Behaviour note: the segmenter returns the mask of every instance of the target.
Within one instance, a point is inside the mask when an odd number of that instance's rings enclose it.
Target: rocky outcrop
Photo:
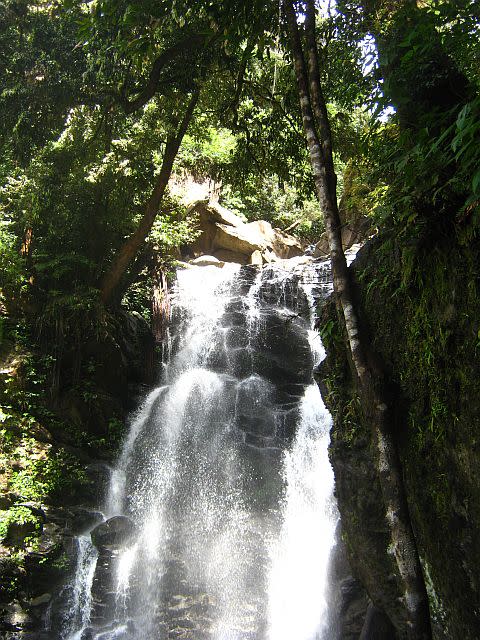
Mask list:
[[[100,514],[81,507],[55,507],[44,504],[31,504],[30,508],[41,514],[41,530],[31,543],[16,547],[17,556],[13,556],[0,546],[0,627],[2,639],[13,640],[30,638],[52,640],[58,636],[56,631],[41,632],[52,602],[64,583],[65,577],[74,569],[76,558],[76,546],[73,538],[102,518]],[[52,624],[61,627],[61,620],[56,620],[58,612],[53,611]]]
[[[472,289],[473,275],[472,266],[479,263],[478,248],[459,245],[454,237],[445,240],[441,251],[418,251],[414,264],[405,262],[413,248],[400,246],[397,238],[382,237],[366,246],[351,269],[356,278],[363,322],[370,335],[389,382],[394,432],[402,466],[411,520],[422,565],[428,594],[434,640],[477,640],[480,626],[480,588],[476,571],[480,563],[480,543],[477,533],[480,527],[480,481],[476,470],[480,464],[480,450],[477,445],[480,404],[478,400],[478,320],[480,309],[478,294]],[[361,581],[372,602],[366,625],[382,630],[392,623],[398,638],[408,638],[397,570],[392,560],[389,531],[385,518],[385,509],[374,463],[369,429],[350,371],[342,334],[338,327],[333,300],[327,305],[322,323],[328,356],[319,371],[324,399],[334,417],[330,454],[335,473],[337,498],[342,518],[343,534],[354,574]],[[378,637],[365,632],[360,638]]]
[[[92,609],[90,622],[93,626],[107,623],[115,600],[117,567],[119,552],[130,544],[138,530],[131,519],[125,516],[115,516],[96,526],[91,533],[91,541],[98,551],[98,556],[95,568],[92,587]]]
[[[194,243],[186,248],[185,254],[194,258],[204,255],[214,256],[220,261],[259,265],[281,259],[303,255],[304,246],[298,239],[272,227],[271,223],[264,221],[258,221],[247,223],[234,213],[213,202],[199,201],[190,209],[198,214],[200,235]]]

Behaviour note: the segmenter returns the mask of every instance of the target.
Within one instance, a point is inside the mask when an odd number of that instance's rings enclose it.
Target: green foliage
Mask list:
[[[2,382],[3,434],[9,454],[42,420],[64,432],[73,442],[101,447],[119,439],[121,421],[112,420],[107,432],[93,436],[80,427],[57,424],[46,405],[70,389],[91,410],[99,400],[95,358],[81,354],[84,346],[103,342],[118,347],[121,319],[105,310],[99,299],[99,283],[124,241],[136,231],[161,166],[167,139],[177,127],[192,89],[201,89],[199,104],[174,166],[176,177],[210,178],[222,184],[222,202],[250,220],[265,219],[314,243],[324,228],[316,201],[303,133],[293,70],[277,4],[252,1],[233,3],[101,0],[88,6],[75,0],[57,3],[5,0],[0,9],[0,43],[5,51],[0,102],[4,116],[0,129],[2,187],[0,191],[0,340],[14,343],[21,354],[19,367]],[[349,221],[374,213],[374,223],[401,239],[400,268],[380,264],[367,282],[369,300],[381,289],[393,301],[404,300],[409,322],[407,347],[421,353],[409,376],[423,366],[433,382],[421,433],[434,440],[446,437],[444,397],[432,372],[439,368],[440,350],[451,338],[450,330],[434,321],[434,300],[444,300],[450,283],[441,274],[442,262],[432,250],[454,234],[468,247],[477,234],[480,187],[478,68],[478,23],[471,0],[458,3],[433,0],[419,8],[408,2],[398,7],[384,3],[373,14],[366,3],[339,1],[336,10],[318,20],[317,34],[322,80],[333,134],[343,219]],[[171,195],[166,196],[142,252],[131,263],[118,297],[125,308],[149,319],[151,278],[159,267],[168,272],[181,246],[196,239],[196,219]],[[25,497],[48,497],[83,483],[81,468],[65,449],[52,449],[47,457],[32,461],[24,458],[10,480]],[[444,104],[431,93],[458,67],[472,85],[456,104]],[[398,107],[390,122],[371,122],[366,112],[375,102]],[[426,255],[439,262],[430,266],[435,282],[422,281],[422,261]],[[343,339],[327,324],[323,330],[325,342]],[[61,465],[71,469],[70,488],[61,483]],[[373,49],[371,32],[378,38],[379,53]]]
[[[197,214],[189,211],[182,205],[178,199],[171,196],[164,199],[161,213],[157,217],[155,221],[151,232],[149,241],[167,258],[168,252],[180,247],[181,245],[191,243],[198,237],[199,233],[197,228],[198,218]]]
[[[224,190],[221,199],[222,204],[243,216],[249,221],[262,219],[271,222],[273,226],[285,229],[293,225],[291,233],[313,242],[318,238],[324,228],[318,204],[315,198],[306,199],[293,187],[287,184],[279,185],[278,180],[273,176],[260,177],[252,175],[244,183],[241,190],[235,192],[231,187]]]
[[[39,517],[33,514],[32,510],[24,506],[14,506],[7,510],[0,510],[0,542],[3,542],[8,536],[10,528],[12,524],[19,525],[23,525],[32,524],[32,534],[38,533],[41,529],[41,521]]]
[[[237,142],[236,137],[227,129],[220,126],[215,128],[209,124],[209,118],[202,113],[194,123],[191,134],[186,135],[176,160],[177,171],[182,170],[200,180],[221,178],[223,168],[229,163],[231,156],[235,150]]]
[[[377,326],[385,316],[396,318],[401,310],[403,323],[387,324],[391,335],[386,335],[383,329],[375,334],[375,345],[386,361],[392,363],[391,376],[409,402],[407,421],[412,431],[412,445],[424,451],[432,447],[439,452],[455,438],[459,393],[470,386],[476,365],[467,354],[476,352],[478,325],[475,311],[478,307],[478,295],[475,283],[478,269],[475,263],[475,251],[459,244],[455,236],[450,237],[444,246],[433,249],[420,244],[403,243],[402,252],[398,248],[398,238],[390,232],[376,248],[375,261],[365,267],[360,275],[363,285],[365,307],[373,325]]]
[[[24,469],[12,473],[10,483],[11,489],[27,500],[54,500],[62,497],[67,498],[72,495],[83,485],[87,484],[88,480],[83,467],[75,456],[61,448],[49,455],[47,459],[30,460],[22,456],[20,458],[24,465]]]
[[[85,52],[78,45],[77,34],[78,20],[83,11],[81,3],[74,1],[68,3],[19,0],[3,0],[0,6],[0,49],[2,53],[2,63],[0,67],[0,109],[2,116],[0,127],[0,143],[2,147],[2,160],[0,164],[0,177],[4,177],[6,168],[19,164],[26,165],[37,149],[59,133],[69,109],[84,98],[87,85]]]
[[[445,0],[428,0],[424,9],[434,21],[437,32],[441,39],[442,45],[462,71],[466,74],[470,81],[478,86],[480,82],[480,68],[479,64],[480,56],[480,24],[476,0],[459,0],[452,2]]]
[[[13,225],[11,220],[7,218],[3,219],[0,218],[0,271],[2,274],[2,281],[0,285],[0,307],[15,296],[19,297],[26,284],[26,277],[25,262],[19,253],[18,240],[13,230]]]

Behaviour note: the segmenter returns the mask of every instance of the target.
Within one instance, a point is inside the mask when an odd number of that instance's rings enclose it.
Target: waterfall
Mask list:
[[[179,271],[172,296],[168,359],[164,364],[160,385],[148,394],[133,417],[102,508],[106,521],[91,532],[95,548],[87,537],[80,538],[77,570],[60,636],[65,640],[121,639],[142,640],[181,638],[196,640],[330,640],[327,621],[327,571],[337,517],[333,496],[333,476],[327,453],[330,419],[311,374],[314,366],[323,356],[319,335],[313,330],[314,308],[330,292],[329,265],[293,258],[259,269],[235,265],[194,267]]]

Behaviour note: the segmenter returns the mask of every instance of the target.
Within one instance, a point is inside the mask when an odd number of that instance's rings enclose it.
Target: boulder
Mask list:
[[[231,262],[240,264],[245,265],[249,263],[250,257],[246,254],[241,253],[232,251],[227,249],[219,249],[215,251],[216,258],[223,262]]]
[[[253,231],[260,237],[263,238],[267,248],[271,250],[277,258],[286,259],[303,255],[304,251],[304,247],[300,241],[295,237],[284,232],[279,229],[273,228],[269,222],[262,220],[249,223],[246,226]]]
[[[236,227],[244,224],[245,220],[244,218],[223,207],[217,203],[213,204],[215,205],[210,205],[209,210],[209,214],[212,219],[216,222]]]
[[[324,232],[320,237],[319,241],[315,245],[312,254],[314,258],[324,258],[328,257],[329,253],[329,249],[328,240],[326,232]]]
[[[104,522],[98,525],[91,533],[92,542],[97,548],[112,547],[120,547],[126,545],[132,540],[136,533],[136,527],[132,520],[126,516],[115,516]]]
[[[49,603],[52,597],[50,593],[45,593],[43,594],[30,600],[30,603],[29,603],[31,607],[35,607],[43,605]]]
[[[214,243],[215,247],[220,248],[250,256],[255,251],[264,249],[267,245],[266,241],[256,229],[247,224],[243,224],[236,227],[218,223],[216,225],[216,233],[214,239]]]
[[[267,308],[262,310],[260,323],[254,339],[252,358],[255,371],[261,376],[277,385],[307,385],[311,383],[313,363],[308,336],[308,326],[305,321],[293,314],[286,316],[274,308]]]
[[[201,234],[189,248],[189,253],[193,253],[195,256],[204,255],[212,255],[215,244],[216,224],[222,224],[234,228],[245,224],[239,216],[215,203],[209,202],[204,200],[196,203],[188,211],[198,213],[198,221]]]
[[[298,239],[280,230],[276,229],[267,221],[258,221],[247,223],[239,216],[216,203],[203,200],[192,206],[191,211],[198,212],[200,236],[190,245],[186,249],[186,254],[196,257],[202,256],[214,257],[221,261],[260,265],[266,262],[298,256],[303,254],[304,246]]]
[[[190,264],[198,266],[211,266],[222,267],[226,263],[213,256],[203,255],[190,261]]]

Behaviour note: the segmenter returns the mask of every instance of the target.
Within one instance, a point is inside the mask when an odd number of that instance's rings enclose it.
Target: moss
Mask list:
[[[336,308],[331,299],[323,309],[320,329],[328,356],[320,366],[317,374],[325,403],[334,417],[329,453],[335,474],[337,500],[342,520],[342,536],[345,543],[354,575],[360,580],[369,595],[380,609],[384,610],[399,628],[404,624],[404,613],[400,603],[401,591],[395,575],[395,566],[388,549],[390,541],[384,515],[380,485],[375,470],[374,456],[371,447],[369,426],[364,414],[354,382],[351,377],[349,365],[344,346],[344,340],[336,319]]]
[[[479,342],[480,312],[479,284],[480,251],[473,243],[467,246],[457,241],[456,236],[437,238],[434,243],[421,238],[407,240],[392,233],[378,239],[363,251],[354,267],[363,320],[380,360],[384,364],[394,415],[394,429],[403,468],[412,521],[420,552],[429,576],[432,611],[439,611],[438,602],[442,604],[442,616],[436,614],[435,638],[458,637],[474,640],[480,624],[480,587],[476,569],[480,564],[480,542],[477,533],[480,527],[480,479],[477,472],[480,462],[480,446],[478,381],[480,377]],[[340,341],[326,339],[330,363],[327,401],[336,415],[332,452],[333,466],[339,468],[348,461],[358,478],[364,473],[364,460],[357,450],[358,460],[348,454],[349,448],[357,446],[359,437],[370,437],[360,424],[352,431],[349,412],[356,402],[356,392],[349,373],[345,351]],[[357,497],[345,493],[341,499],[345,501],[344,511],[363,517]],[[352,555],[364,553],[364,543],[351,539]],[[376,537],[369,533],[372,545]],[[339,329],[330,328],[331,336]],[[330,321],[336,318],[330,310]],[[374,573],[367,566],[364,571]]]

